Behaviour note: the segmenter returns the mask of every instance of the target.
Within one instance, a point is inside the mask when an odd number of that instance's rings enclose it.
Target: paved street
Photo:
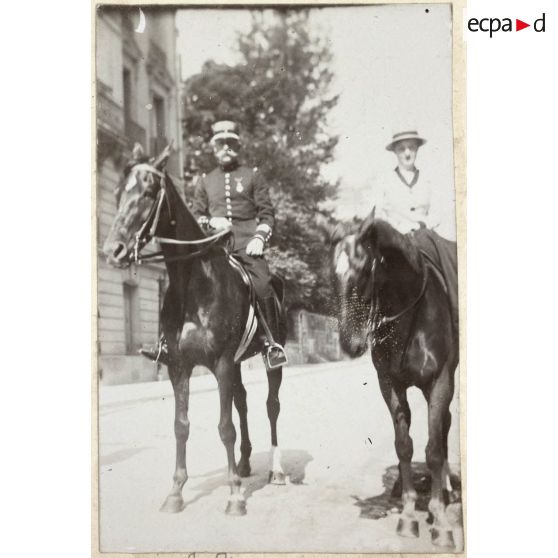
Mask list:
[[[187,451],[189,479],[184,489],[185,511],[172,516],[158,511],[171,486],[175,457],[175,443],[173,429],[174,404],[170,382],[101,387],[100,394],[100,514],[101,550],[106,552],[203,551],[358,552],[430,552],[440,550],[431,545],[426,511],[420,511],[420,539],[402,539],[395,534],[398,517],[394,502],[384,495],[392,482],[397,461],[393,445],[393,427],[368,356],[354,361],[290,367],[284,370],[278,440],[283,452],[283,466],[290,480],[286,486],[267,485],[270,440],[266,409],[267,381],[263,368],[254,368],[243,373],[248,395],[250,433],[253,447],[251,477],[243,479],[248,513],[243,517],[229,517],[223,513],[227,502],[226,455],[217,430],[219,407],[215,378],[211,375],[193,377],[191,384],[190,411],[191,428]],[[426,405],[419,391],[410,389],[409,398],[413,414],[412,431],[419,488],[424,482],[424,450],[426,443]],[[458,463],[457,396],[451,405],[454,418],[450,435],[450,464]],[[453,518],[459,517],[460,505],[454,504],[451,510]],[[458,546],[463,533],[453,531]],[[424,509],[424,495],[418,507]]]

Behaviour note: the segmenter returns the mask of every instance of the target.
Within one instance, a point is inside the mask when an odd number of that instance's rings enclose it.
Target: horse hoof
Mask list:
[[[240,477],[245,478],[250,476],[251,474],[251,469],[250,465],[248,461],[241,461],[238,465],[238,473]]]
[[[286,485],[286,477],[284,473],[280,472],[278,472],[270,471],[268,480],[269,484],[278,485]]]
[[[185,509],[185,504],[182,496],[178,496],[172,495],[174,496],[168,496],[163,504],[160,509],[161,512],[170,513],[179,513]]]
[[[236,516],[241,516],[246,515],[246,502],[243,500],[229,500],[225,512],[227,515]]]
[[[452,531],[450,530],[439,530],[434,527],[431,530],[431,534],[432,542],[435,546],[451,548],[451,549],[455,548],[455,544]]]
[[[398,522],[397,529],[397,533],[399,536],[413,538],[419,538],[419,525],[418,520],[405,517],[400,517]]]

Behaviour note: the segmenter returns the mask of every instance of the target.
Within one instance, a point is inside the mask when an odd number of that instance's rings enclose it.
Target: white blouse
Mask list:
[[[397,168],[379,178],[372,187],[372,203],[376,208],[376,217],[385,220],[400,232],[404,234],[420,228],[420,222],[424,222],[427,227],[434,228],[439,225],[439,220],[431,210],[432,189],[431,182],[418,169],[413,176],[409,173],[402,174],[403,180],[397,172]],[[406,182],[411,179],[410,183]]]

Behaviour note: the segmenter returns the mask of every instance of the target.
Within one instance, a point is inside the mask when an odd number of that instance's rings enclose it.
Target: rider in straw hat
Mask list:
[[[271,274],[266,261],[263,256],[265,247],[270,239],[274,222],[274,210],[269,195],[268,188],[257,169],[244,166],[239,163],[241,141],[236,123],[227,120],[216,122],[212,127],[211,143],[218,165],[213,171],[201,177],[196,186],[192,211],[202,226],[208,225],[215,229],[231,228],[233,233],[235,257],[242,262],[252,279],[258,300],[259,319],[270,326],[271,331],[277,331],[279,323],[279,316],[271,281]],[[266,363],[269,369],[277,368],[287,362],[285,351],[269,334],[269,328],[264,328],[266,332]],[[164,355],[160,345],[158,350],[142,351],[145,356],[164,362]]]
[[[376,209],[375,216],[389,223],[401,233],[411,235],[416,244],[438,264],[446,281],[454,327],[458,330],[457,263],[456,243],[441,237],[436,231],[440,223],[440,214],[432,209],[432,186],[427,176],[423,176],[415,164],[419,148],[427,142],[416,130],[406,130],[395,134],[385,148],[394,153],[397,159],[397,166],[378,180],[373,191],[373,204]]]
[[[420,227],[420,222],[428,223],[431,229],[438,225],[437,218],[431,213],[431,185],[427,178],[421,175],[420,171],[416,168],[415,163],[419,147],[425,144],[426,140],[415,131],[405,131],[394,134],[386,149],[394,153],[397,159],[397,166],[391,171],[381,177],[373,191],[377,216],[387,221],[401,233],[407,233]]]

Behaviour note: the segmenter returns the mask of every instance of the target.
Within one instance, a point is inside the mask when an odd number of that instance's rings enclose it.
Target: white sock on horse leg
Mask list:
[[[451,493],[452,489],[450,477],[450,469],[447,460],[445,460],[444,463],[442,470],[442,487]]]
[[[275,472],[284,473],[281,464],[281,449],[277,446],[272,446],[270,451],[271,471]]]

